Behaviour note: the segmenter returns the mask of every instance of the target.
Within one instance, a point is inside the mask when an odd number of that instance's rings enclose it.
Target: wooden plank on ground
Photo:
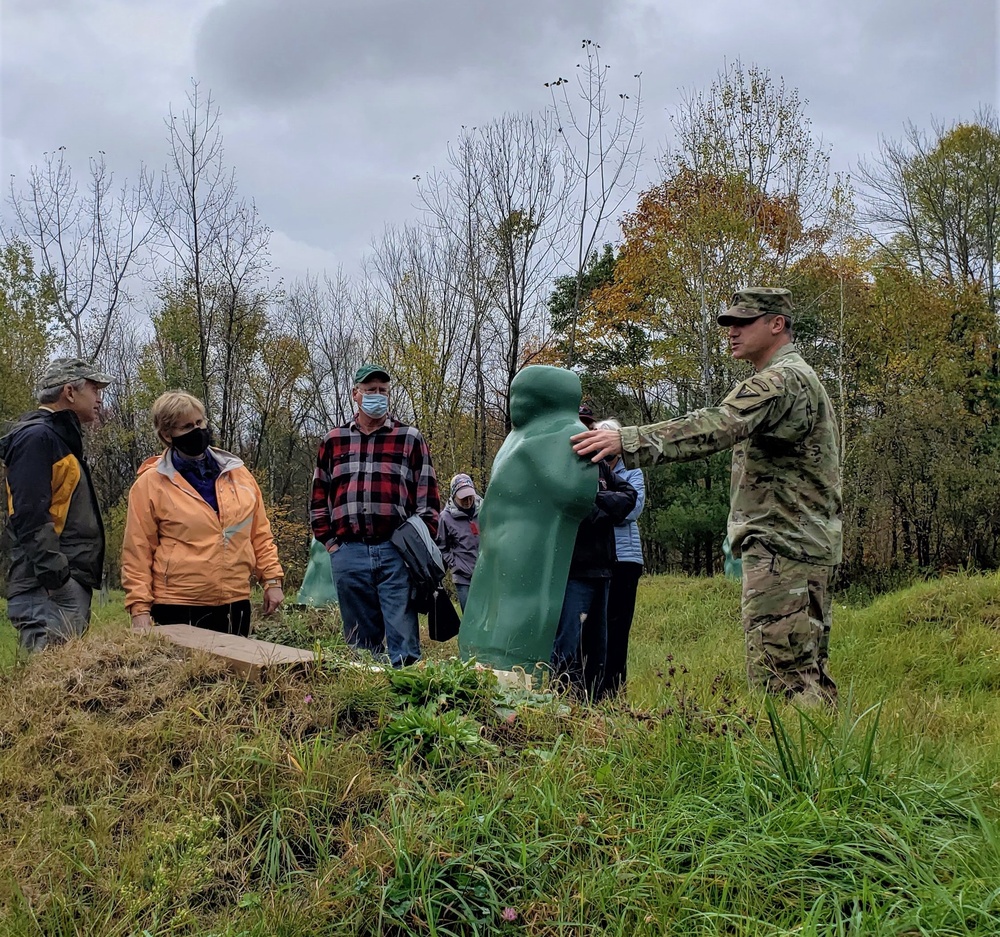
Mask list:
[[[229,634],[221,633],[188,625],[162,625],[153,627],[152,632],[162,635],[172,642],[180,646],[204,651],[223,658],[234,671],[248,678],[260,678],[268,667],[276,666],[295,667],[307,666],[315,662],[315,652]]]

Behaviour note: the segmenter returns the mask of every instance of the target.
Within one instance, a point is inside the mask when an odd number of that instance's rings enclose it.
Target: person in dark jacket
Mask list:
[[[79,357],[53,359],[40,381],[38,392],[39,408],[24,415],[0,441],[0,458],[6,466],[11,564],[7,583],[7,616],[18,630],[21,650],[29,653],[83,634],[89,625],[92,593],[102,582],[105,542],[102,520],[88,466],[83,455],[82,424],[98,420],[103,390],[113,379]]]
[[[469,475],[461,473],[451,479],[449,500],[440,514],[437,539],[446,567],[451,573],[461,607],[464,612],[469,592],[469,587],[479,550],[479,514],[483,499],[475,490],[474,483]]]
[[[625,468],[620,456],[613,456],[606,460],[615,475],[622,478],[636,489],[638,497],[635,505],[624,521],[615,526],[615,562],[612,568],[608,600],[607,648],[603,684],[599,695],[616,694],[624,687],[627,675],[627,654],[630,631],[634,615],[638,582],[643,570],[643,555],[637,520],[643,510],[645,499],[645,483],[642,470]],[[610,418],[596,424],[595,429],[621,429],[621,423]]]
[[[568,683],[573,690],[596,701],[604,694],[603,677],[607,647],[607,606],[610,580],[615,559],[614,527],[623,521],[633,509],[638,497],[635,489],[602,462],[599,466],[599,486],[591,514],[581,522],[576,538],[563,605],[557,629],[550,663],[554,676]]]

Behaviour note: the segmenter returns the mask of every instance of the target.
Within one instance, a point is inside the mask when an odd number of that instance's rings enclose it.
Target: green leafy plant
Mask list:
[[[490,670],[477,669],[474,663],[455,659],[441,661],[426,661],[414,666],[392,671],[389,675],[390,684],[400,704],[422,706],[433,703],[443,708],[463,707],[474,701],[492,701],[498,683]]]
[[[390,721],[380,732],[380,742],[383,747],[390,749],[397,764],[414,761],[433,767],[448,765],[465,756],[479,757],[496,754],[497,747],[481,737],[481,725],[477,721],[454,710],[440,711],[436,703],[421,707],[409,706]]]

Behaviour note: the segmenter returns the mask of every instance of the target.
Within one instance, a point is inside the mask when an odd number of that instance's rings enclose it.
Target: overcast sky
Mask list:
[[[707,88],[727,62],[756,63],[801,92],[816,135],[830,145],[835,169],[846,170],[877,148],[879,135],[900,137],[906,120],[923,127],[973,116],[980,105],[996,105],[998,78],[997,0],[500,0],[0,0],[2,172],[19,178],[46,151],[63,145],[75,166],[100,149],[120,178],[136,176],[141,163],[162,168],[166,154],[165,116],[170,105],[182,110],[191,77],[211,91],[222,111],[227,160],[237,171],[241,192],[255,200],[266,223],[273,228],[272,257],[286,280],[342,265],[350,271],[385,223],[400,223],[416,215],[413,176],[444,165],[447,145],[464,125],[477,125],[506,112],[544,108],[550,102],[543,82],[572,73],[583,37],[597,41],[625,91],[634,72],[643,72],[646,157],[639,182],[655,179],[655,159],[667,139],[670,115],[684,91]]]

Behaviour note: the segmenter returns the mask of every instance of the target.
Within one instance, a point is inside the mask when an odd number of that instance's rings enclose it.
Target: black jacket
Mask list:
[[[105,538],[102,520],[88,466],[83,456],[83,435],[78,417],[70,410],[51,411],[40,409],[26,413],[0,441],[0,459],[6,464],[9,519],[8,531],[11,565],[8,577],[8,597],[40,587],[55,589],[72,579],[93,589],[100,586],[103,574]]]
[[[589,516],[581,522],[575,543],[569,574],[570,579],[610,578],[615,559],[615,546],[614,527],[623,522],[635,506],[638,496],[637,491],[622,478],[615,474],[603,460],[599,464],[599,485],[594,507]]]
[[[438,546],[430,535],[425,523],[419,516],[413,515],[392,533],[391,542],[400,553],[407,568],[411,585],[411,599],[417,612],[428,612],[433,602],[435,593],[440,586],[445,574],[445,569]]]

